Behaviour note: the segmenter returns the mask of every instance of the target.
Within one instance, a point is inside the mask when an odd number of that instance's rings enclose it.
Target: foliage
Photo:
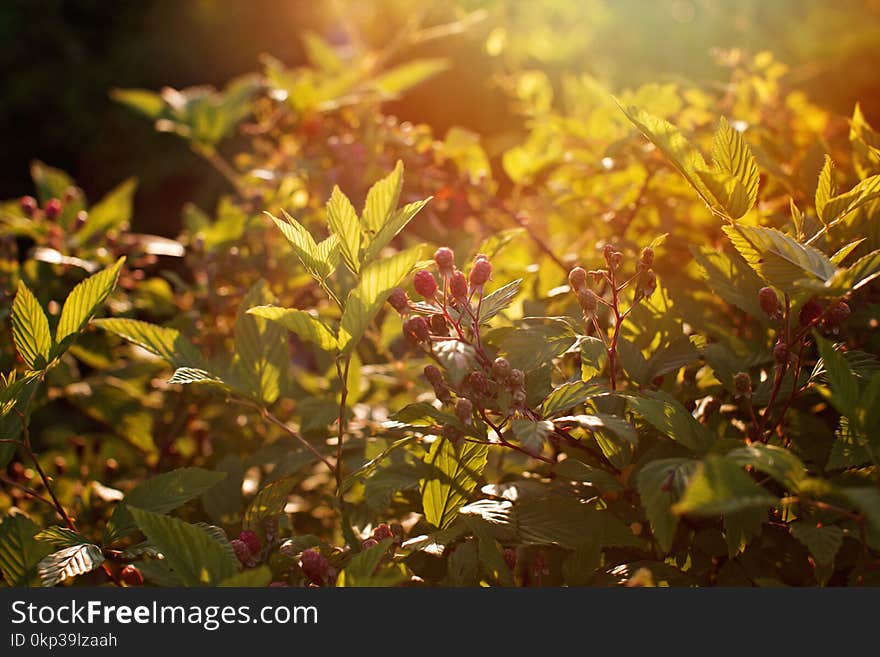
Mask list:
[[[0,205],[6,247],[0,312],[7,328],[0,352],[0,459],[5,517],[0,526],[0,570],[7,585],[97,583],[203,586],[429,586],[878,584],[880,557],[880,346],[876,332],[880,267],[880,138],[857,107],[844,134],[825,127],[845,124],[788,87],[772,54],[731,57],[723,84],[672,83],[608,90],[598,78],[571,73],[560,85],[519,61],[504,85],[525,121],[518,139],[493,145],[460,127],[437,139],[429,127],[398,123],[385,104],[445,68],[444,62],[420,57],[389,64],[404,44],[462,31],[487,16],[478,11],[441,26],[419,27],[379,53],[350,53],[311,33],[304,40],[312,65],[292,70],[267,57],[263,70],[217,90],[116,90],[113,97],[183,139],[227,180],[232,190],[211,214],[189,205],[178,240],[130,233],[134,182],[126,181],[91,206],[67,174],[38,162],[31,167],[36,194]]]

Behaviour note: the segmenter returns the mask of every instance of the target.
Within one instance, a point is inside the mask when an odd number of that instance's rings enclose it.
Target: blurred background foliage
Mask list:
[[[803,89],[810,101],[837,114],[849,116],[857,99],[870,123],[880,124],[880,81],[875,72],[880,56],[880,3],[876,0],[658,0],[545,0],[539,3],[492,0],[464,0],[459,6],[401,0],[309,2],[298,0],[40,0],[6,0],[0,4],[0,28],[3,92],[0,96],[0,129],[5,153],[0,169],[0,198],[14,197],[30,187],[29,161],[36,158],[70,172],[88,194],[99,195],[118,183],[122,173],[139,178],[133,229],[170,236],[179,234],[181,209],[187,200],[209,209],[228,188],[182,141],[169,137],[157,139],[151,125],[110,99],[109,90],[115,87],[159,88],[209,84],[221,87],[231,78],[258,69],[260,55],[267,52],[290,68],[307,61],[300,35],[310,29],[336,45],[359,41],[380,49],[408,22],[424,16],[428,25],[448,22],[459,9],[487,11],[486,18],[460,34],[419,44],[401,57],[448,57],[451,67],[386,107],[386,112],[413,123],[428,123],[437,135],[456,125],[482,134],[497,172],[501,151],[518,140],[525,119],[512,111],[502,86],[505,72],[536,67],[546,72],[557,88],[567,70],[588,73],[612,90],[665,81],[704,83],[725,78],[713,50],[736,48],[752,53],[769,50],[786,66],[787,85]]]

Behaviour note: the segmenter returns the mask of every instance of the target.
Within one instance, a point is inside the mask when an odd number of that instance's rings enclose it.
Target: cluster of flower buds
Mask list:
[[[413,288],[432,308],[413,304],[405,290],[397,288],[388,296],[388,302],[400,315],[409,318],[404,321],[404,334],[407,339],[416,344],[428,343],[432,337],[447,337],[450,333],[449,319],[446,311],[450,308],[461,310],[468,308],[474,294],[482,294],[485,285],[491,277],[492,267],[487,257],[481,254],[476,257],[468,276],[456,268],[454,251],[447,247],[441,247],[434,253],[434,260],[440,279],[440,284],[434,273],[427,269],[418,271],[413,278]]]
[[[751,398],[752,394],[752,383],[751,378],[747,372],[738,372],[734,377],[734,386],[737,397]]]
[[[623,254],[612,245],[608,243],[602,251],[607,268],[588,271],[579,266],[573,268],[569,273],[569,283],[572,291],[575,295],[586,319],[595,317],[600,300],[596,293],[590,287],[590,280],[595,286],[603,281],[616,285],[619,279],[617,275],[623,262]],[[655,253],[651,246],[643,248],[638,260],[634,279],[636,288],[634,296],[635,302],[652,294],[656,288],[657,280],[653,268]]]
[[[394,539],[398,538],[395,533],[394,529],[386,523],[381,523],[375,527],[370,536],[362,542],[362,548],[365,550],[369,549],[377,545],[382,541],[389,538]]]
[[[776,291],[770,287],[763,287],[759,290],[758,297],[759,305],[764,313],[774,319],[778,319],[782,317],[782,308]]]
[[[847,303],[841,300],[832,301],[825,309],[816,298],[812,298],[803,305],[798,316],[798,321],[801,327],[809,327],[819,323],[826,329],[833,329],[838,327],[848,319],[851,313],[851,309]]]

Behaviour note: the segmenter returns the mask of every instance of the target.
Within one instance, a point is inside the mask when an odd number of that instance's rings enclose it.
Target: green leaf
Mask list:
[[[858,259],[857,261],[847,268],[838,270],[834,276],[821,287],[813,288],[829,296],[840,296],[859,289],[880,277],[880,250],[875,250]]]
[[[376,545],[355,555],[349,562],[340,574],[336,582],[337,587],[378,587],[393,586],[405,580],[406,576],[401,566],[390,564],[380,569],[380,564],[387,553],[393,539],[388,538],[381,541]]]
[[[305,268],[314,279],[323,285],[335,269],[333,252],[339,249],[339,239],[338,235],[332,235],[322,243],[321,251],[310,233],[298,222],[285,212],[283,210],[284,220],[269,215],[291,244],[297,256]]]
[[[237,361],[249,386],[249,392],[266,404],[272,404],[279,396],[283,368],[288,359],[288,353],[286,336],[281,327],[255,314],[248,314],[249,308],[273,301],[273,297],[265,280],[259,280],[251,288],[239,307],[234,328],[234,342]]]
[[[858,379],[843,354],[835,349],[831,342],[816,335],[816,341],[831,388],[831,402],[841,414],[851,418],[856,417],[860,398],[861,386]]]
[[[165,106],[165,102],[159,94],[152,91],[140,89],[126,89],[118,88],[112,90],[110,94],[112,99],[151,119],[159,118],[163,113]]]
[[[839,494],[860,511],[861,511],[867,521],[867,523],[874,532],[880,532],[880,489],[873,487],[868,486],[864,487],[855,487],[842,489]]]
[[[248,588],[266,588],[272,581],[272,573],[269,567],[264,565],[257,568],[246,569],[241,572],[229,577],[218,584],[219,587]]]
[[[607,388],[594,384],[580,381],[561,385],[550,393],[541,404],[541,413],[543,417],[551,417],[557,413],[569,411],[573,408],[582,404],[595,397],[607,394]]]
[[[178,519],[131,506],[130,511],[137,525],[151,543],[159,549],[176,576],[184,586],[215,586],[235,575],[238,571],[238,564],[228,553],[221,544],[202,529]]]
[[[327,216],[331,231],[338,236],[342,258],[350,269],[356,274],[360,271],[360,252],[362,232],[359,220],[356,211],[347,197],[338,186],[334,186],[329,200],[326,205]]]
[[[705,184],[700,176],[699,172],[708,170],[705,160],[696,148],[692,146],[676,127],[668,122],[634,106],[624,108],[618,101],[618,105],[632,123],[668,158],[705,202],[711,207],[715,207],[717,202],[713,194]]]
[[[376,233],[368,243],[363,255],[363,262],[368,265],[378,257],[382,249],[386,247],[396,235],[400,233],[423,207],[432,199],[430,198],[410,203],[393,213],[391,217]]]
[[[799,483],[808,475],[806,469],[802,461],[793,453],[787,449],[778,446],[756,443],[732,450],[726,454],[725,458],[743,467],[748,466],[771,477],[790,491],[797,492]]]
[[[797,282],[804,281],[824,284],[832,278],[836,272],[836,267],[824,254],[813,248],[802,244],[774,229],[754,226],[736,225],[722,228],[742,256],[759,275],[770,284],[789,293],[797,291]]]
[[[429,522],[440,529],[449,527],[467,501],[478,482],[486,465],[488,453],[488,445],[478,443],[464,442],[457,448],[448,440],[437,437],[424,461],[434,469],[430,477],[421,481],[422,500],[425,518]]]
[[[510,425],[511,429],[518,443],[525,449],[534,454],[540,454],[543,448],[544,442],[546,438],[553,429],[553,423],[548,420],[534,420],[523,418],[512,419]]]
[[[373,263],[363,270],[359,283],[347,298],[341,320],[338,342],[340,350],[346,354],[353,350],[393,289],[397,287],[419,259],[421,251],[421,247],[416,247]]]
[[[706,428],[702,425],[676,400],[662,391],[643,391],[638,394],[625,394],[630,409],[649,423],[656,429],[673,440],[698,453],[704,452],[712,444],[712,437]]]
[[[274,306],[256,306],[247,310],[248,314],[255,315],[276,322],[295,334],[301,339],[314,344],[321,349],[332,352],[338,347],[336,337],[333,333],[322,321],[305,311],[294,309],[287,309]]]
[[[588,382],[600,375],[604,368],[608,360],[608,351],[603,340],[594,336],[581,336],[579,339],[580,343],[581,377],[583,381]]]
[[[837,194],[837,190],[833,175],[833,163],[829,155],[826,154],[824,158],[824,164],[819,176],[818,183],[815,195],[815,208],[818,217],[822,222],[827,224],[825,209],[830,199]]]
[[[104,535],[104,544],[108,545],[129,534],[135,529],[134,522],[127,507],[135,507],[157,513],[166,513],[181,506],[190,500],[200,496],[226,477],[226,473],[211,471],[200,468],[182,468],[163,473],[146,480],[133,489],[115,509],[107,525]]]
[[[105,560],[101,549],[96,545],[88,543],[81,543],[62,549],[47,556],[39,562],[37,567],[42,586],[51,587],[67,579],[72,579],[78,576],[92,571],[99,567]]]
[[[131,218],[134,194],[137,188],[137,181],[133,178],[129,178],[112,190],[97,203],[89,209],[87,220],[77,232],[78,237],[83,243],[97,235],[104,235],[107,231],[127,225]]]
[[[678,502],[699,462],[693,459],[681,458],[671,458],[650,461],[640,469],[636,478],[637,489],[655,538],[663,553],[667,553],[671,548],[680,517],[672,511],[672,506]]]
[[[712,152],[713,170],[729,176],[734,184],[725,197],[719,198],[732,219],[736,219],[746,214],[756,202],[758,189],[759,173],[755,159],[740,132],[734,129],[723,117],[714,138]]]
[[[823,208],[821,216],[822,222],[828,225],[833,225],[855,210],[880,197],[880,175],[875,175],[861,181],[848,191],[834,196],[828,200]]]
[[[253,499],[245,512],[242,523],[243,529],[261,530],[263,520],[282,514],[289,496],[298,481],[294,476],[286,476],[264,486]]]
[[[628,422],[622,418],[607,414],[580,414],[580,415],[560,417],[553,421],[557,424],[575,424],[590,432],[599,432],[606,431],[611,433],[625,441],[634,445],[638,444],[638,435],[634,427]]]
[[[45,542],[56,548],[65,548],[90,542],[79,533],[69,528],[55,525],[43,530],[36,534],[34,538],[39,541]]]
[[[714,248],[691,246],[691,251],[710,289],[728,303],[737,307],[753,317],[762,318],[764,314],[758,302],[758,292],[765,284],[750,266],[741,257],[728,255]]]
[[[39,529],[29,518],[23,515],[6,516],[0,526],[0,571],[6,584],[10,586],[26,586],[30,584],[36,575],[36,567],[38,562],[51,551],[50,545],[36,540],[35,536]]]
[[[485,325],[491,319],[507,308],[519,292],[522,283],[522,279],[517,279],[495,290],[483,298],[480,310],[480,324]],[[469,326],[470,322],[467,315],[463,318],[464,323]]]
[[[808,549],[819,565],[831,564],[843,543],[844,533],[842,529],[835,525],[829,525],[812,522],[808,520],[801,520],[790,524],[791,534]]]
[[[188,367],[197,366],[201,360],[199,353],[192,343],[176,329],[162,327],[139,320],[120,318],[103,318],[94,320],[93,324],[99,328],[119,336],[161,358],[174,367]]]
[[[676,372],[681,368],[692,363],[700,358],[700,354],[694,343],[700,344],[699,336],[682,336],[675,337],[669,344],[655,352],[647,361],[647,372],[644,379],[649,380],[672,372]]]
[[[375,183],[368,191],[362,217],[364,225],[368,233],[374,235],[392,218],[392,214],[397,208],[403,181],[403,162],[398,160],[394,169],[389,175]]]
[[[20,278],[17,292],[11,308],[11,318],[13,338],[17,349],[26,364],[33,370],[40,370],[46,367],[49,359],[52,344],[49,327],[48,320],[39,302],[24,282]]]
[[[124,255],[112,266],[91,276],[78,284],[69,295],[64,304],[56,331],[55,341],[57,345],[55,350],[63,350],[69,342],[73,340],[115,288],[120,270],[125,260]]]
[[[53,198],[62,199],[66,190],[75,186],[75,182],[68,174],[61,170],[47,165],[39,160],[33,160],[30,166],[30,173],[36,189],[36,195],[41,205]]]
[[[483,570],[493,581],[497,582],[502,586],[515,586],[513,575],[496,541],[482,523],[466,518],[469,527],[477,540],[478,558]]]
[[[493,339],[500,351],[508,360],[513,367],[527,372],[539,368],[564,353],[575,344],[577,337],[571,327],[565,321],[554,320],[545,322],[529,321],[522,326],[500,331],[500,340]]]
[[[600,468],[582,462],[574,458],[569,457],[554,466],[554,471],[558,477],[575,481],[591,486],[602,492],[621,492],[625,487],[610,473]]]
[[[777,500],[752,480],[737,463],[718,456],[711,455],[706,457],[693,474],[681,500],[672,507],[673,513],[706,516],[730,513],[747,509],[770,508]]]

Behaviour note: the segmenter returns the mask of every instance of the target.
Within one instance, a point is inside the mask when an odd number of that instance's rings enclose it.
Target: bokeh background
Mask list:
[[[208,83],[220,86],[233,77],[260,68],[259,55],[269,53],[291,67],[305,61],[300,35],[308,28],[341,45],[355,38],[379,46],[391,38],[405,22],[420,12],[441,23],[454,8],[443,3],[384,0],[370,2],[267,0],[4,0],[0,5],[2,92],[0,96],[0,199],[31,192],[28,164],[34,157],[69,171],[90,196],[97,197],[130,174],[141,180],[135,203],[134,229],[172,236],[179,230],[181,205],[191,200],[208,209],[225,190],[224,181],[175,137],[156,134],[150,124],[109,99],[113,87],[176,88]],[[551,73],[584,70],[616,90],[644,82],[681,79],[703,81],[718,78],[713,48],[739,48],[752,53],[768,49],[789,66],[789,75],[814,103],[847,116],[858,98],[869,121],[880,124],[880,2],[873,0],[548,0],[537,2],[468,0],[457,4],[468,10],[485,8],[488,18],[463,34],[431,42],[408,54],[448,57],[452,66],[387,108],[403,120],[429,123],[439,135],[452,125],[467,127],[491,139],[520,130],[522,118],[511,113],[496,78],[506,63],[534,64]]]

